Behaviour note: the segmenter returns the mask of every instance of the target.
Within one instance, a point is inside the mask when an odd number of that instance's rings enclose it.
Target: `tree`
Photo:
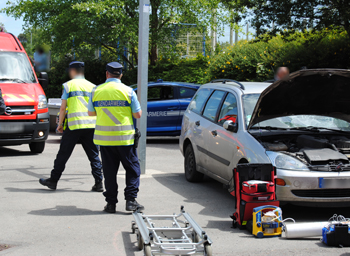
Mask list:
[[[343,27],[347,30],[349,37],[350,35],[350,0],[232,0],[223,0],[224,6],[236,6],[242,11],[240,15],[235,15],[235,20],[238,21],[244,18],[249,19],[256,30],[257,35],[262,34],[269,30],[274,29],[274,32],[280,31],[284,29],[302,29],[309,28],[322,29],[333,25]]]
[[[52,40],[52,48],[53,52],[68,52],[72,49],[77,49],[83,45],[89,45],[94,48],[102,47],[114,55],[132,64],[123,54],[125,46],[137,63],[138,27],[138,23],[139,13],[137,0],[106,0],[102,1],[92,0],[70,0],[66,1],[56,0],[37,1],[27,0],[20,0],[14,3],[9,2],[6,8],[2,9],[2,11],[17,18],[22,17],[26,26],[34,26],[43,30],[46,40]],[[164,0],[150,0],[151,9],[150,20],[150,56],[151,64],[154,65],[158,59],[158,49],[160,45],[169,44],[169,40],[172,36],[173,24],[184,23],[192,23],[197,25],[197,29],[203,32],[203,28],[207,28],[213,24],[213,10],[219,6],[219,0],[174,0],[170,1]],[[221,22],[225,19],[225,15],[221,15],[217,22]]]

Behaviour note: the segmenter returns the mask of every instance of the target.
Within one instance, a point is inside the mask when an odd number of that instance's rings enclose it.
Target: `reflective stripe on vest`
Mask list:
[[[106,83],[98,86],[92,92],[92,101],[96,111],[97,115],[96,125],[94,137],[94,142],[96,145],[107,146],[122,146],[133,145],[135,133],[131,108],[132,89],[121,83],[111,82]]]
[[[68,118],[68,126],[70,130],[83,129],[88,129],[95,128],[96,121],[96,117],[92,117],[88,116],[88,109],[87,109],[89,98],[91,97],[91,93],[95,86],[87,80],[83,79],[74,79],[69,81],[63,85],[68,95],[67,103],[68,109],[67,120]]]

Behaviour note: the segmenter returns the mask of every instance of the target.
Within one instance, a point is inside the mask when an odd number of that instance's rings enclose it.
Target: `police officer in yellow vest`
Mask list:
[[[118,191],[117,176],[119,166],[121,162],[126,172],[126,186],[124,193],[127,211],[132,211],[145,208],[135,200],[139,191],[140,175],[140,167],[134,141],[135,132],[133,118],[140,118],[142,114],[140,104],[133,89],[121,83],[122,71],[122,65],[116,62],[113,62],[106,65],[106,77],[107,79],[105,83],[95,88],[92,92],[92,96],[89,102],[88,108],[90,116],[97,116],[94,138],[95,144],[100,146],[105,182],[105,190],[104,195],[106,198],[107,204],[103,210],[109,213],[116,213],[116,208]]]
[[[62,137],[59,151],[57,155],[51,175],[49,179],[40,179],[39,181],[42,185],[54,190],[56,189],[58,180],[59,180],[65,168],[65,166],[73,151],[77,143],[80,142],[90,162],[93,177],[95,178],[95,183],[91,191],[103,192],[103,187],[102,180],[103,178],[101,170],[102,166],[99,156],[99,152],[97,146],[94,144],[93,139],[94,130],[96,122],[96,118],[88,115],[87,105],[93,89],[96,86],[84,78],[84,62],[74,61],[69,64],[69,75],[72,80],[66,82],[63,86],[62,104],[60,109],[59,122],[57,130],[63,133],[63,124],[66,114],[66,109],[68,106],[68,112],[67,116],[68,122],[68,126],[65,130]]]

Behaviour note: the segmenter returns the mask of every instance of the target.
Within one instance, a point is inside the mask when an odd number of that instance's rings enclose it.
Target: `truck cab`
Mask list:
[[[48,83],[47,73],[41,72],[38,80],[30,60],[27,55],[26,52],[17,37],[10,33],[0,32],[0,87],[2,91],[2,96],[5,102],[6,108],[5,113],[0,116],[0,146],[6,146],[28,144],[32,153],[42,153],[45,147],[45,143],[49,133],[49,115],[47,101],[43,88],[47,87]]]

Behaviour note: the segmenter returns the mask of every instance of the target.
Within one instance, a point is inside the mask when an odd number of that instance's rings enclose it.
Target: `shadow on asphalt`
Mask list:
[[[17,149],[8,148],[1,146],[0,147],[0,157],[9,157],[24,156],[28,156],[33,155],[31,156],[40,155],[38,154],[37,154],[30,152],[29,147],[28,145],[28,151],[16,150]]]
[[[47,193],[75,193],[79,192],[80,193],[94,193],[88,190],[76,190],[68,188],[62,188],[55,190],[48,189],[44,188],[33,189],[29,188],[21,188],[9,187],[4,188],[9,192],[13,192],[32,193],[41,193],[39,194]]]
[[[28,212],[28,214],[34,215],[45,216],[72,216],[91,215],[98,215],[109,214],[102,211],[95,211],[87,209],[82,208],[78,208],[75,206],[69,206],[57,205],[56,207],[38,210],[36,210]],[[118,210],[116,214],[121,215],[130,215],[130,213],[122,212],[118,212]]]
[[[136,234],[132,234],[132,232],[127,232],[123,231],[122,233],[121,231],[124,246],[125,248],[125,255],[128,256],[134,256],[136,255],[135,252],[139,252],[140,251],[136,245],[137,243]]]

